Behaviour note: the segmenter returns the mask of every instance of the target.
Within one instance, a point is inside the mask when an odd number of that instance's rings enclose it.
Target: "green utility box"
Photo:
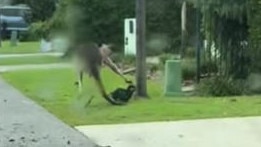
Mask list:
[[[167,60],[165,66],[165,77],[164,94],[166,96],[181,96],[182,94],[182,82],[181,65],[181,61],[179,60]]]

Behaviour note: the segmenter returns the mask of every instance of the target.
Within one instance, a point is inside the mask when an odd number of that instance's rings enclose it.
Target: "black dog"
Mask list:
[[[126,88],[128,89],[118,88],[114,91],[110,93],[111,98],[118,102],[122,102],[127,103],[133,95],[134,91],[135,93],[136,87],[134,85],[130,85]]]

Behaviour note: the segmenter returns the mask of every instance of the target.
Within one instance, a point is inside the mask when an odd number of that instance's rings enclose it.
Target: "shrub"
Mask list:
[[[192,58],[195,57],[196,53],[195,54],[196,50],[194,47],[189,47],[186,49],[185,56],[186,57]]]
[[[38,40],[44,37],[47,37],[49,35],[50,31],[49,23],[47,21],[45,22],[40,22],[32,23],[29,28],[28,34],[26,40],[28,40],[33,41]]]
[[[128,56],[124,56],[122,62],[123,64],[128,65],[134,66],[136,63],[136,56],[130,56],[132,55]]]
[[[194,59],[190,58],[185,58],[181,60],[181,64],[182,76],[183,80],[193,80],[196,74],[196,64]],[[164,69],[164,66],[167,60],[176,59],[180,59],[178,55],[168,54],[163,54],[159,57],[160,63],[160,68],[163,69]]]
[[[169,60],[174,59],[172,60],[176,59],[180,59],[179,55],[169,54],[163,54],[159,56],[160,64],[165,65],[166,61]]]
[[[233,80],[232,78],[228,78],[221,76],[215,76],[217,77],[206,78],[208,79],[203,79],[197,87],[197,89],[196,90],[198,95],[205,96],[218,96],[216,97],[223,96],[234,96],[239,95],[248,94],[248,88],[245,80]]]
[[[216,73],[218,71],[218,67],[217,63],[216,63],[212,61],[208,61],[201,63],[200,68],[200,70],[201,74],[214,73]]]
[[[18,38],[19,36],[19,41],[23,42],[26,41],[33,41],[35,40],[31,40],[29,37],[29,32],[20,32]]]
[[[193,80],[195,78],[196,74],[196,65],[195,60],[186,58],[187,59],[183,59],[181,63],[182,72],[182,76],[183,80]]]
[[[247,83],[249,87],[251,93],[256,94],[261,94],[261,81],[260,83],[261,79],[261,74],[259,73],[251,73],[247,79]]]
[[[160,68],[159,64],[152,63],[148,63],[147,66],[147,70],[148,68],[149,73],[153,73],[157,72]]]

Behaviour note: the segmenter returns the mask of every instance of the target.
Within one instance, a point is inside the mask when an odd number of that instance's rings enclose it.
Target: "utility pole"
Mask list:
[[[146,17],[146,13],[145,8],[146,10],[145,1],[146,0],[136,0],[136,11],[137,29],[137,42],[136,47],[137,51],[136,62],[137,69],[136,74],[137,92],[137,96],[142,97],[147,97],[147,79],[146,58],[146,51],[145,44],[146,40],[145,33],[146,28],[145,24]]]

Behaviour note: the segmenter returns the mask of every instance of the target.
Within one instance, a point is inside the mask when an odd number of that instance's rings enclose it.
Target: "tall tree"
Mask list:
[[[85,40],[102,43],[110,43],[119,44],[124,45],[122,44],[124,37],[124,32],[123,34],[124,28],[124,18],[134,17],[135,13],[134,9],[135,3],[132,1],[128,1],[128,2],[120,0],[105,1],[91,0],[67,0],[61,1],[62,5],[58,6],[58,10],[55,15],[56,20],[62,18],[65,20],[65,23],[59,23],[61,24],[65,24],[70,32],[69,32],[73,39],[80,41],[81,39],[87,41]],[[124,7],[127,5],[129,7]],[[65,9],[61,7],[66,7]]]
[[[59,2],[58,11],[57,10],[54,16],[53,21],[57,29],[58,27],[67,24],[72,25],[72,20],[81,21],[85,28],[89,33],[94,34],[92,38],[103,40],[116,44],[121,48],[123,48],[124,36],[124,18],[131,18],[135,17],[135,1],[109,0],[111,1],[84,0],[63,0]],[[160,40],[161,39],[168,43],[161,48],[167,52],[179,52],[181,34],[180,33],[181,30],[180,25],[180,14],[181,6],[178,0],[151,0],[146,2],[146,32],[147,40],[153,40],[156,35],[160,36]],[[75,12],[72,6],[77,7],[84,7],[89,9],[87,10],[80,10],[84,8],[79,8],[78,11],[82,11],[85,14],[84,19],[74,15],[79,12]],[[147,53],[152,55],[155,51],[148,46],[146,46],[148,50]],[[69,7],[70,12],[66,13],[66,9],[68,9],[64,7]],[[64,18],[68,19],[66,23],[62,22]],[[157,50],[156,54],[157,53],[162,53],[162,50]]]
[[[218,73],[227,76],[235,78],[246,78],[248,74],[249,69],[247,66],[249,63],[249,57],[248,55],[249,51],[247,48],[248,46],[243,42],[247,42],[248,33],[248,29],[246,12],[246,8],[247,4],[245,0],[226,0],[228,1],[220,0],[209,0],[211,1],[204,0],[200,0],[196,1],[192,0],[191,2],[195,3],[195,4],[201,11],[203,16],[202,21],[202,33],[204,38],[207,42],[207,48],[205,52],[206,58],[209,62],[215,62],[219,67]],[[198,2],[198,5],[194,2]]]
[[[249,39],[251,54],[252,68],[252,72],[261,72],[261,34],[260,36],[261,32],[261,0],[250,0],[252,1],[248,1],[248,16],[249,34]]]
[[[181,3],[177,0],[149,0],[147,1],[146,2],[146,32],[148,43],[149,43],[151,39],[153,40],[155,35],[156,37],[159,36],[159,37],[155,39],[167,43],[161,47],[164,50],[158,50],[160,51],[155,53],[169,52],[174,53],[179,53],[180,51],[181,39],[181,26],[180,28],[181,20]],[[153,51],[149,46],[148,49],[147,53],[150,55]]]

